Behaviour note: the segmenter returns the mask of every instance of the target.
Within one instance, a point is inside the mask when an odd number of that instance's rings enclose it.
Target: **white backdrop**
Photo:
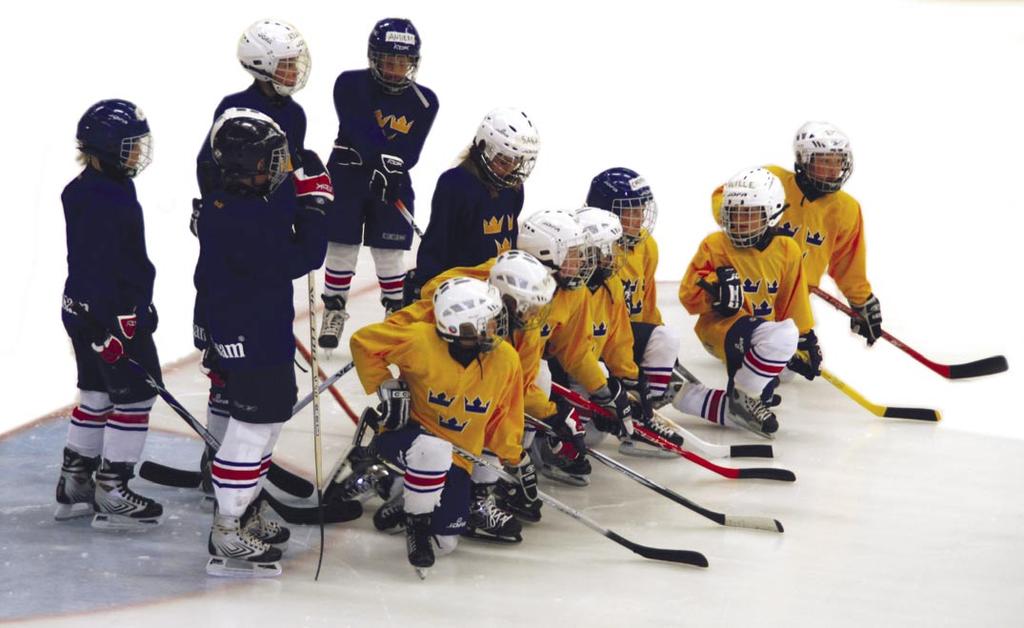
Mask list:
[[[337,128],[330,92],[338,72],[365,65],[366,38],[374,21],[387,14],[412,17],[424,40],[419,80],[440,95],[440,113],[413,178],[420,200],[417,221],[425,227],[434,182],[469,139],[483,113],[498,105],[524,107],[540,129],[543,147],[526,192],[526,212],[580,205],[592,174],[612,165],[627,165],[648,176],[661,207],[656,233],[662,252],[659,279],[677,279],[701,238],[714,227],[707,202],[713,186],[742,167],[766,163],[791,164],[791,134],[806,119],[832,120],[852,138],[857,168],[846,188],[862,202],[868,230],[869,272],[890,329],[933,358],[952,361],[1005,352],[1013,366],[1021,345],[1015,275],[1022,267],[1016,247],[1021,226],[1020,58],[1024,58],[1023,9],[1019,5],[981,2],[735,2],[676,5],[639,1],[571,6],[553,2],[366,3],[188,2],[154,4],[44,3],[21,5],[6,31],[8,67],[3,96],[5,203],[0,257],[4,295],[0,332],[1,432],[74,400],[74,365],[59,319],[59,301],[66,269],[60,190],[75,175],[74,126],[86,107],[100,98],[123,97],[138,103],[149,116],[155,142],[155,162],[137,181],[146,218],[148,250],[158,270],[155,299],[162,318],[156,341],[165,362],[189,353],[195,242],[186,227],[194,189],[194,158],[219,98],[250,83],[234,56],[237,36],[253,20],[271,15],[292,21],[306,35],[314,62],[310,82],[297,98],[309,116],[307,145],[325,156]],[[843,322],[818,304],[826,360],[849,380],[868,381],[892,403],[946,403],[947,416],[970,428],[1024,436],[1014,420],[1016,373],[955,388],[888,348],[867,353],[842,331]]]

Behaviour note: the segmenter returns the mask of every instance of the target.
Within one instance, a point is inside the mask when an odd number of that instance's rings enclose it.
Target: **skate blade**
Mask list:
[[[416,574],[421,580],[425,580],[427,575],[429,572],[429,568],[421,567],[415,567]]]
[[[474,531],[467,528],[460,535],[466,538],[497,544],[509,545],[521,543],[523,539],[521,535],[509,536],[500,536]]]
[[[667,459],[676,458],[678,454],[661,448],[632,441],[624,441],[620,443],[618,450],[621,454],[629,456],[662,459]]]
[[[106,532],[139,532],[144,531],[158,527],[162,522],[163,516],[153,518],[139,519],[118,515],[102,513],[96,513],[94,517],[91,525],[94,529]]]
[[[85,502],[80,502],[73,504],[59,504],[55,510],[54,515],[54,519],[58,521],[64,521],[93,515],[94,511],[91,503]]]
[[[580,487],[584,487],[589,486],[589,479],[585,477],[572,475],[565,473],[558,469],[543,465],[540,468],[541,475],[549,479],[557,481],[571,486]]]
[[[219,577],[254,578],[275,577],[281,575],[282,570],[279,562],[253,562],[221,557],[211,557],[206,566],[206,571],[208,575]]]

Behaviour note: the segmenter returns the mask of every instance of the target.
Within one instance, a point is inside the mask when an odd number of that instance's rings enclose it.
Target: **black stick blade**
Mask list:
[[[883,416],[889,418],[894,418],[907,419],[936,422],[941,420],[941,415],[939,411],[933,409],[919,408],[895,407],[886,407]]]
[[[797,481],[794,473],[788,469],[768,468],[744,468],[738,470],[738,478],[743,479],[761,479],[778,481],[793,482]]]
[[[734,458],[743,457],[768,458],[773,458],[773,450],[771,445],[763,444],[751,444],[749,445],[734,445],[730,446],[730,457]]]
[[[629,549],[635,553],[649,559],[685,564],[705,568],[709,566],[707,558],[699,552],[688,550],[678,550],[655,548],[638,544],[622,537],[609,529],[605,535],[610,539]]]
[[[199,488],[201,481],[201,474],[197,471],[190,471],[167,466],[151,461],[144,461],[139,468],[139,476],[151,482],[165,486],[184,488]]]
[[[277,487],[288,494],[303,498],[311,497],[315,489],[313,484],[307,480],[286,470],[272,462],[267,479]]]
[[[310,525],[319,523],[319,510],[316,506],[306,507],[286,505],[265,490],[263,495],[272,509],[288,523]],[[357,501],[336,501],[323,505],[323,520],[324,524],[345,522],[359,518],[362,514],[362,504]]]
[[[976,377],[994,374],[1007,371],[1009,366],[1007,360],[1003,355],[986,358],[972,362],[961,364],[951,365],[949,378],[954,379]]]

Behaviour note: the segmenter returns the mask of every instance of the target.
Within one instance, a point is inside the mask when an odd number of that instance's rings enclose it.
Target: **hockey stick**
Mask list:
[[[318,387],[318,392],[322,393],[339,380],[344,375],[354,368],[354,362],[350,362],[343,366],[332,375],[324,380]],[[310,392],[300,400],[293,407],[292,416],[294,416],[312,402],[314,393]]]
[[[347,402],[338,390],[334,387],[333,384],[327,387],[331,395],[353,422],[358,422],[358,417],[347,403]],[[313,361],[310,351],[296,335],[295,340],[296,347],[304,360],[312,366]],[[326,380],[327,376],[323,369],[317,365],[317,376],[322,380]],[[318,391],[322,391],[323,387],[318,385]]]
[[[791,470],[776,468],[737,468],[720,466],[663,438],[659,435],[640,424],[634,424],[634,430],[650,442],[666,450],[676,453],[682,457],[720,475],[732,479],[764,479],[768,480],[792,482],[796,480],[795,474]],[[552,383],[552,390],[563,397],[576,406],[594,413],[599,413],[603,416],[611,418],[611,413],[603,407],[597,405],[575,392],[556,383]]]
[[[873,414],[880,417],[907,419],[926,421],[941,421],[941,414],[938,410],[922,408],[896,407],[884,406],[872,403],[851,387],[826,369],[821,368],[821,376],[853,400]]]
[[[657,493],[723,526],[774,531],[780,533],[784,531],[782,524],[777,520],[766,517],[750,516],[737,516],[720,513],[708,509],[665,487],[658,484],[618,461],[594,449],[587,449],[587,455],[597,460],[608,467],[620,472]],[[557,436],[551,427],[529,415],[524,415],[527,421],[541,431],[551,436]]]
[[[319,367],[317,356],[316,303],[316,290],[315,271],[311,270],[307,275],[309,314],[310,348],[307,358],[310,366],[312,400],[315,479],[317,515],[320,537],[318,560],[314,580],[318,582],[324,554],[325,538],[322,471],[322,444],[319,388],[321,371]],[[301,344],[296,337],[297,344]]]
[[[395,206],[410,225],[418,237],[422,240],[424,235],[422,231],[415,222],[413,216],[401,199],[397,199],[394,203]]]
[[[1006,358],[1001,355],[993,356],[970,362],[958,364],[942,364],[932,361],[890,334],[883,330],[880,336],[933,371],[948,379],[958,379],[983,376],[1008,371],[1008,363]],[[836,308],[852,318],[860,318],[854,310],[837,298],[817,287],[811,287],[810,291]]]
[[[602,526],[585,515],[560,501],[538,490],[537,495],[543,502],[578,521],[603,536],[646,558],[703,567],[707,567],[709,563],[706,557],[699,552],[688,550],[665,549],[650,547],[633,542]],[[472,454],[453,444],[454,453],[475,464],[489,467],[503,479],[514,484],[518,484],[518,480],[508,473],[499,465],[494,465],[478,456]]]

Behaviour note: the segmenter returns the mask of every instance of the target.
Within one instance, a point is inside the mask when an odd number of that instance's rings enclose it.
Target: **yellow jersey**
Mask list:
[[[448,344],[438,336],[434,324],[419,322],[404,325],[382,322],[365,326],[351,335],[350,348],[360,380],[367,394],[375,392],[381,383],[392,377],[387,365],[396,364],[411,393],[410,416],[428,432],[479,456],[485,446],[507,463],[517,464],[522,454],[521,443],[524,429],[522,369],[516,351],[507,342],[499,342],[495,348],[464,366],[449,355]],[[473,464],[455,455],[453,463],[471,473]]]
[[[557,359],[565,371],[576,381],[585,387],[588,392],[596,391],[607,383],[607,379],[593,350],[593,323],[589,302],[590,294],[588,289],[582,287],[575,290],[556,289],[547,321],[541,326],[540,333],[542,341],[546,342],[545,348],[547,353]]]
[[[822,196],[812,201],[806,198],[797,184],[795,173],[778,166],[770,165],[765,167],[779,178],[785,189],[787,206],[776,228],[780,232],[793,238],[802,250],[806,281],[809,287],[818,286],[823,274],[827,271],[847,299],[853,303],[864,303],[873,292],[866,275],[866,251],[863,222],[860,205],[852,196],[842,190]],[[716,221],[720,223],[720,209],[722,201],[722,185],[712,194],[712,208]]]
[[[679,300],[689,313],[698,315],[695,331],[707,350],[719,358],[724,360],[724,342],[727,331],[739,317],[754,316],[771,321],[792,319],[802,335],[810,330],[814,324],[799,246],[791,238],[775,236],[765,249],[734,247],[724,232],[719,231],[711,234],[702,241],[685,274],[679,289]],[[731,266],[735,268],[740,279],[744,300],[741,310],[732,316],[724,317],[712,308],[710,295],[696,283],[702,278],[713,284],[717,281],[715,269],[721,266]]]
[[[610,373],[615,376],[635,379],[639,378],[639,370],[633,358],[633,348],[634,338],[621,282],[616,276],[612,276],[596,289],[590,292],[589,299],[593,333],[593,354],[604,361]]]
[[[620,247],[623,257],[623,263],[616,276],[621,280],[630,321],[662,325],[663,321],[657,305],[657,295],[655,277],[659,256],[657,243],[649,233],[632,249]]]

